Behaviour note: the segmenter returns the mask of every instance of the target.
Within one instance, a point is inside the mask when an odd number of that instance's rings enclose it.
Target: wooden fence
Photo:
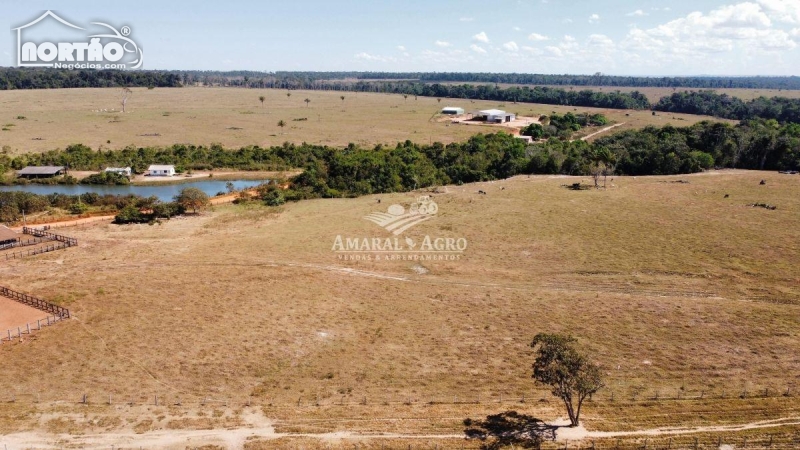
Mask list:
[[[41,247],[25,250],[16,251],[16,252],[5,253],[4,256],[6,260],[15,259],[31,256],[63,249],[70,247],[71,246],[64,243],[59,242]]]
[[[4,257],[6,260],[15,259],[31,256],[63,249],[78,245],[77,239],[50,232],[49,232],[49,226],[42,228],[23,227],[23,233],[34,237],[33,239],[21,240],[10,246],[5,247],[0,250],[4,250],[35,245],[45,242],[51,242],[53,243],[35,248],[4,253],[0,257]]]
[[[44,319],[39,319],[34,323],[28,323],[23,326],[16,327],[16,329],[7,329],[4,333],[0,334],[0,344],[6,341],[11,342],[15,339],[19,339],[26,334],[30,335],[34,331],[38,331],[45,326],[51,326],[67,318],[57,315],[48,316]]]
[[[68,309],[62,307],[32,296],[12,290],[8,288],[0,286],[0,295],[11,299],[32,307],[57,316],[63,319],[69,318],[70,314]]]
[[[23,233],[37,237],[45,237],[52,240],[57,241],[64,243],[66,247],[77,246],[78,244],[77,239],[61,235],[47,231],[50,228],[40,229],[29,227],[23,227]]]

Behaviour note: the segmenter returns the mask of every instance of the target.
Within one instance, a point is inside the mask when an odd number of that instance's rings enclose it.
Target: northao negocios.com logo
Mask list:
[[[85,28],[66,21],[51,11],[47,11],[33,21],[12,29],[16,32],[17,44],[17,67],[42,67],[72,69],[140,69],[143,63],[143,50],[130,36],[132,31],[128,25],[117,28],[104,22],[91,22],[90,25],[98,31],[90,31]]]

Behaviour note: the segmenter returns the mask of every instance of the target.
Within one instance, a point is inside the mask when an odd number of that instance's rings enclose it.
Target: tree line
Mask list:
[[[285,88],[275,84],[296,82],[303,83],[310,83],[322,81],[371,80],[397,80],[418,81],[428,83],[486,83],[532,85],[576,86],[639,87],[706,89],[728,89],[733,88],[756,89],[777,89],[796,90],[800,89],[800,77],[794,76],[699,77],[666,77],[616,76],[597,73],[589,75],[505,73],[437,72],[359,72],[355,71],[337,72],[289,71],[264,72],[254,71],[175,71],[182,76],[193,81],[210,80],[249,80],[271,86]]]
[[[95,150],[83,145],[74,145],[62,150],[14,156],[0,155],[0,170],[16,169],[31,164],[66,165],[75,170],[99,170],[106,166],[131,166],[141,171],[151,164],[173,164],[180,168],[267,170],[303,169],[303,173],[291,180],[292,189],[285,193],[286,201],[315,197],[339,197],[391,192],[400,192],[437,185],[458,184],[506,178],[520,174],[548,174],[595,175],[600,164],[605,174],[614,173],[628,175],[664,175],[696,172],[714,167],[773,170],[800,170],[800,124],[781,125],[776,120],[746,120],[738,125],[706,121],[689,127],[677,128],[669,125],[622,132],[601,138],[592,143],[553,138],[532,145],[505,133],[479,134],[464,142],[421,144],[406,141],[393,146],[360,147],[353,144],[343,148],[306,144],[297,145],[288,143],[271,147],[249,146],[227,151],[219,145],[207,146],[174,145],[162,148],[128,148],[121,150]]]
[[[714,116],[727,119],[742,120],[761,118],[766,119],[773,119],[783,123],[800,123],[800,99],[793,99],[782,97],[775,97],[771,98],[761,97],[747,101],[724,94],[719,94],[713,91],[700,91],[698,92],[679,92],[661,99],[652,109],[660,111]]]
[[[25,89],[37,89],[115,87],[181,87],[181,77],[177,74],[161,71],[132,71],[110,70],[78,70],[31,68],[0,68],[0,90]]]

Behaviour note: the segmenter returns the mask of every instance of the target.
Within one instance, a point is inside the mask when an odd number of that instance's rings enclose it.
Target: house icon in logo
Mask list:
[[[22,40],[22,34],[23,30],[35,25],[49,17],[68,27],[80,30],[84,30],[84,28],[79,27],[68,22],[49,10],[36,19],[27,24],[21,26],[11,30],[17,32],[17,65],[20,67],[51,67],[55,64],[49,63],[31,63],[29,62],[23,63],[22,58],[23,53],[22,48],[23,45]]]
[[[125,26],[118,29],[106,23],[100,22],[91,22],[91,24],[106,29],[96,34],[92,34],[83,27],[71,23],[49,10],[31,22],[12,29],[17,35],[17,67],[44,67],[74,69],[139,69],[143,62],[143,50],[131,37],[131,27]],[[50,39],[32,39],[33,27],[39,28],[39,32],[47,31],[60,37],[51,35]],[[43,23],[48,18],[52,24]],[[51,25],[56,25],[56,32]]]

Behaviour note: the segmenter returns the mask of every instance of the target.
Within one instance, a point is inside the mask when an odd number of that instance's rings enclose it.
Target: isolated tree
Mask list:
[[[287,98],[290,98],[291,96],[291,92],[287,92]]]
[[[599,177],[603,176],[604,179],[603,188],[606,187],[607,176],[615,171],[616,163],[616,158],[614,154],[605,147],[601,147],[593,152],[591,157],[590,172],[591,176],[593,177],[595,188],[599,189]]]
[[[442,99],[441,98],[437,98],[437,102],[440,103]]]
[[[600,369],[585,356],[578,351],[574,346],[576,339],[565,335],[540,333],[535,336],[531,344],[536,352],[532,378],[541,383],[551,387],[551,393],[563,401],[572,427],[579,426],[581,408],[585,399],[596,392],[604,386]]]
[[[277,125],[283,130],[283,129],[286,125],[286,122],[282,119],[278,121]]]
[[[308,98],[307,98],[303,101],[307,104],[307,108],[308,107],[311,100]]]
[[[184,210],[192,209],[192,213],[197,213],[198,209],[202,210],[203,209],[210,205],[209,196],[202,190],[192,187],[182,189],[180,193],[175,197],[175,201],[184,208]]]
[[[404,99],[404,102],[407,102],[408,95],[406,94],[403,95]]]
[[[342,103],[344,103],[345,97],[344,95],[341,95],[340,98],[342,101]]]
[[[259,101],[261,102],[262,106],[263,107],[265,99],[265,96],[261,95],[263,96],[259,96]]]
[[[121,98],[122,112],[125,113],[126,111],[126,105],[128,100],[132,94],[132,89],[126,87],[122,89],[121,94]]]

